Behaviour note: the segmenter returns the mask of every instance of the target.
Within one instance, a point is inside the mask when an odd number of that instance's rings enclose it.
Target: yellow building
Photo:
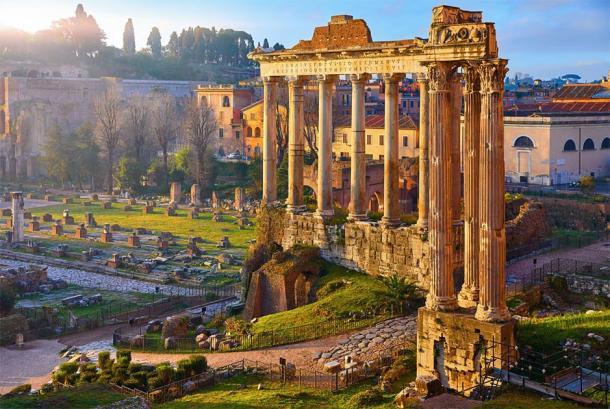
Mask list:
[[[196,90],[197,98],[199,102],[205,100],[209,106],[213,109],[218,127],[217,134],[213,141],[215,153],[223,156],[227,154],[237,152],[241,154],[245,153],[246,145],[243,133],[243,126],[241,114],[242,109],[252,103],[254,99],[254,91],[250,88],[246,88],[236,87],[232,85],[214,85],[212,86],[199,86]]]
[[[367,159],[383,160],[384,156],[384,115],[367,115],[365,123],[365,136],[366,142],[365,154]],[[419,152],[418,129],[411,117],[402,115],[399,121],[399,158],[417,157]],[[333,152],[336,158],[346,158],[350,157],[352,132],[351,123],[351,116],[341,116],[335,119],[334,124],[333,145],[332,143]]]

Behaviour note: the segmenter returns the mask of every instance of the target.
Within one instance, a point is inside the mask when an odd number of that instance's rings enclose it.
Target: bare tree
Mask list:
[[[117,149],[120,139],[120,118],[121,104],[119,96],[115,89],[110,88],[105,91],[103,95],[96,100],[95,105],[95,112],[97,120],[97,135],[101,145],[105,152],[107,160],[107,182],[108,192],[112,194],[113,186],[113,166]]]
[[[194,97],[186,107],[185,127],[188,142],[195,160],[194,176],[197,184],[203,186],[204,172],[204,163],[207,150],[217,129],[217,124],[213,110],[204,98],[199,104]]]
[[[124,119],[126,136],[128,147],[133,153],[137,162],[140,163],[145,159],[146,148],[148,144],[148,135],[150,124],[150,116],[145,102],[141,96],[135,96],[130,98]]]
[[[282,162],[288,147],[288,105],[288,94],[287,87],[278,87],[278,94],[276,100],[276,129],[277,151],[277,156],[276,158],[278,167]]]
[[[310,151],[314,159],[317,159],[317,153],[318,149],[317,144],[318,122],[318,96],[317,92],[306,89],[304,93],[304,136]]]
[[[152,115],[153,113],[152,129],[157,141],[158,145],[162,152],[163,161],[164,187],[167,188],[169,176],[168,165],[168,151],[170,146],[177,138],[179,126],[178,115],[174,98],[169,95],[165,94],[157,99],[153,105]]]

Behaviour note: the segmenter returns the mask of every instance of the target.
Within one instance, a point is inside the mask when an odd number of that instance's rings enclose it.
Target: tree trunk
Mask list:
[[[162,146],[163,156],[163,163],[164,183],[164,187],[166,190],[169,189],[169,178],[168,161],[168,157],[167,148],[165,145],[163,148]]]
[[[109,150],[108,157],[108,162],[109,160],[108,167],[107,180],[108,190],[108,194],[112,195],[113,189],[113,165],[112,167],[113,161],[113,152]]]

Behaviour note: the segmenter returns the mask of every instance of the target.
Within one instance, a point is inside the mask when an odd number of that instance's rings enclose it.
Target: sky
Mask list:
[[[267,37],[272,45],[277,41],[289,48],[300,39],[310,39],[315,26],[325,25],[333,14],[349,14],[367,21],[374,40],[408,39],[416,36],[427,38],[432,8],[444,2],[423,0],[187,0],[83,0],[85,11],[92,14],[106,34],[108,44],[122,47],[122,31],[127,18],[133,18],[137,49],[145,46],[146,40],[152,26],[157,26],[161,32],[164,45],[172,31],[179,31],[184,27],[200,25],[205,27],[228,28],[249,32],[257,43]],[[579,74],[587,81],[595,80],[607,75],[610,68],[610,0],[451,0],[444,3],[470,10],[482,10],[484,21],[495,22],[501,58],[509,58],[510,75],[517,73],[528,73],[537,78],[547,79],[569,73]],[[65,0],[0,0],[0,26],[10,26],[32,32],[49,27],[52,21],[72,15],[78,2]]]

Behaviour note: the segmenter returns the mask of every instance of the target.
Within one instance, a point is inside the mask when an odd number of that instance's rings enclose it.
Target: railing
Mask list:
[[[249,350],[289,344],[340,334],[368,326],[383,320],[392,318],[396,315],[373,315],[358,319],[333,319],[321,322],[256,333],[240,335],[222,338],[235,344],[230,350]],[[120,327],[114,331],[113,340],[114,346],[118,348],[130,348],[134,350],[153,351],[165,351],[165,341],[158,335],[142,335],[137,343],[132,341],[133,337],[123,335]],[[190,338],[173,338],[174,346],[166,352],[198,352],[207,351],[211,352],[211,348],[203,349],[199,347],[194,337]]]
[[[579,248],[588,246],[602,240],[608,240],[610,237],[610,231],[605,231],[590,231],[577,235],[565,235],[551,238],[531,245],[507,249],[507,260],[514,260],[529,255],[534,252],[539,251],[544,251],[546,252],[563,248]]]

